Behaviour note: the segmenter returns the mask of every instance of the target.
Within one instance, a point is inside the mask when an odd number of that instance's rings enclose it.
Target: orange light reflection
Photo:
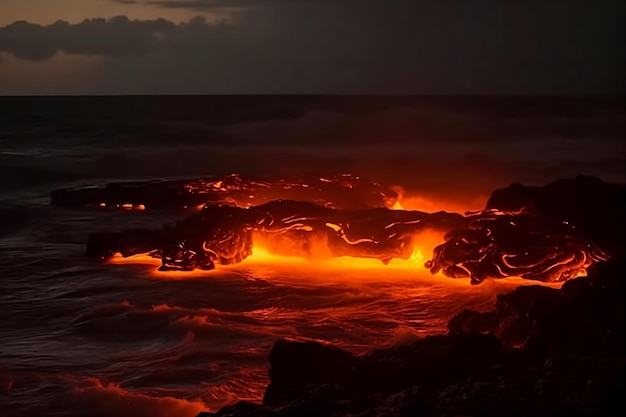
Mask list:
[[[258,245],[253,248],[253,254],[240,263],[232,265],[217,265],[215,270],[173,271],[157,271],[162,261],[147,254],[137,255],[125,258],[118,253],[108,261],[114,264],[132,264],[150,266],[146,271],[149,276],[159,279],[175,280],[204,278],[230,272],[252,271],[254,275],[260,275],[269,279],[276,275],[288,276],[290,281],[314,280],[318,282],[329,281],[387,281],[416,280],[435,283],[439,286],[471,287],[469,279],[457,279],[445,277],[442,273],[431,274],[424,264],[432,253],[432,248],[441,243],[442,235],[432,230],[416,236],[416,245],[410,259],[393,259],[386,265],[378,259],[370,258],[359,258],[346,256],[323,259],[309,259],[293,256],[276,255]],[[559,289],[564,282],[550,283],[525,279],[518,277],[509,277],[504,279],[487,279],[480,285],[472,287],[480,287],[484,289],[500,287],[515,287],[523,285],[540,285]]]
[[[416,195],[407,193],[400,187],[396,186],[391,188],[398,193],[398,199],[392,208],[395,210],[412,210],[433,213],[443,211],[462,214],[471,211],[480,210],[484,208],[488,199],[488,195],[480,195],[473,198],[469,201],[455,201],[438,198],[429,197],[424,195]]]

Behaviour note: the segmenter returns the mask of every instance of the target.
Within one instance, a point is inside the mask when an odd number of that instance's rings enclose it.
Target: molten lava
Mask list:
[[[376,259],[386,265],[395,260],[412,260],[423,264],[433,273],[441,272],[448,277],[470,279],[473,284],[488,278],[519,277],[546,282],[561,282],[586,273],[586,268],[594,262],[608,259],[613,248],[595,226],[602,218],[591,203],[577,204],[581,197],[588,195],[596,199],[604,195],[609,202],[622,192],[620,188],[583,177],[560,181],[541,187],[525,187],[517,184],[493,193],[486,204],[487,210],[468,212],[457,204],[432,200],[416,195],[406,196],[401,188],[364,180],[350,173],[309,179],[280,179],[258,180],[243,178],[237,175],[189,180],[115,183],[104,186],[57,190],[52,192],[52,203],[57,205],[148,210],[163,208],[194,209],[194,213],[175,225],[154,230],[142,229],[90,235],[87,254],[102,259],[110,259],[118,253],[125,257],[146,254],[161,261],[160,271],[211,270],[216,266],[241,263],[260,247],[272,254],[322,261],[344,257]],[[485,207],[484,196],[468,204]],[[432,237],[424,241],[425,231]]]
[[[553,222],[523,213],[514,214],[487,210],[467,216],[467,226],[447,233],[445,237],[446,242],[434,248],[433,259],[425,264],[434,274],[441,270],[447,276],[457,278],[469,277],[474,284],[488,278],[500,278],[514,276],[547,282],[560,282],[586,274],[586,268],[595,262],[606,260],[610,257],[598,247],[588,242],[578,234],[575,228],[567,222]]]
[[[205,204],[214,205],[232,205],[240,207],[257,206],[274,200],[286,198],[303,201],[309,201],[322,206],[343,209],[359,209],[377,207],[393,207],[399,197],[395,191],[376,182],[368,181],[357,176],[349,174],[334,175],[305,180],[284,178],[259,180],[244,178],[236,174],[223,177],[206,178],[183,180],[125,182],[78,188],[63,188],[51,192],[51,204],[68,207],[94,207],[114,209],[150,209],[177,208],[181,209],[196,208],[200,210]]]
[[[395,259],[423,262],[425,253],[434,247],[432,259],[424,264],[434,273],[442,271],[445,276],[456,278],[470,278],[472,283],[478,283],[487,278],[519,277],[547,282],[560,282],[582,275],[591,263],[609,258],[604,252],[577,234],[575,228],[566,222],[555,222],[522,213],[504,213],[491,210],[463,215],[441,212],[432,214],[416,211],[392,210],[384,208],[361,210],[338,210],[300,201],[279,200],[248,208],[207,205],[199,212],[171,227],[160,230],[137,230],[91,235],[87,254],[107,260],[119,253],[124,257],[147,253],[161,260],[160,271],[185,271],[214,269],[216,265],[238,264],[252,255],[255,245],[275,254],[317,260],[327,260],[342,257],[379,259],[385,266]],[[426,231],[431,235],[429,242],[423,241]],[[432,240],[433,234],[442,238]]]
[[[251,255],[255,239],[274,253],[313,259],[325,259],[342,256],[351,256],[365,258],[377,258],[387,265],[393,258],[409,259],[414,252],[416,235],[428,230],[436,230],[442,234],[464,225],[464,219],[462,215],[442,212],[432,214],[415,211],[390,210],[385,208],[350,211],[340,211],[305,202],[280,200],[247,209],[227,206],[207,206],[201,211],[178,223],[176,227],[159,230],[133,230],[119,233],[91,235],[88,247],[88,254],[104,259],[109,258],[119,251],[124,257],[149,252],[162,259],[162,270],[177,270],[212,269],[217,265],[238,263]]]

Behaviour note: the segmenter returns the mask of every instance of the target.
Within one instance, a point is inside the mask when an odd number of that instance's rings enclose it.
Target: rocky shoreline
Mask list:
[[[610,251],[612,259],[591,265],[588,276],[569,280],[559,289],[536,286],[522,286],[508,294],[498,296],[493,310],[484,314],[464,309],[449,321],[448,334],[427,337],[410,345],[374,351],[364,356],[355,356],[346,351],[316,343],[278,340],[269,353],[270,381],[261,404],[240,402],[214,413],[202,412],[196,417],[304,417],[515,416],[599,416],[622,415],[626,412],[625,345],[626,316],[624,291],[626,271],[624,252],[624,187],[585,177],[573,180],[564,180],[542,187],[513,186],[494,192],[487,206],[509,210],[523,210],[537,216],[552,217],[575,223],[593,242]]]
[[[626,411],[625,348],[624,279],[626,261],[621,257],[595,266],[588,276],[569,281],[560,290],[538,286],[520,287],[508,294],[498,296],[494,310],[488,313],[462,311],[450,321],[448,334],[428,337],[406,346],[374,351],[360,358],[342,350],[316,343],[278,340],[269,354],[271,380],[261,404],[240,402],[214,413],[203,412],[196,417],[389,416],[542,416],[567,415],[571,416],[622,415]]]

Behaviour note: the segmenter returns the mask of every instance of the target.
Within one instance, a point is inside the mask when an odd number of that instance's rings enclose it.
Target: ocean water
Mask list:
[[[419,263],[385,266],[374,261],[355,264],[346,259],[318,263],[256,255],[241,264],[207,272],[187,274],[157,273],[154,263],[139,261],[96,262],[84,256],[88,234],[137,227],[159,227],[190,214],[171,211],[118,211],[58,208],[49,206],[49,192],[55,188],[135,179],[176,178],[235,173],[256,177],[267,175],[303,176],[350,172],[404,188],[405,207],[427,211],[475,209],[482,206],[491,190],[516,182],[537,184],[580,174],[594,175],[609,181],[625,182],[624,103],[617,100],[522,98],[316,97],[225,97],[150,97],[0,98],[4,111],[0,117],[0,416],[190,416],[243,399],[259,401],[268,380],[267,354],[273,342],[281,337],[326,342],[361,355],[374,348],[409,342],[425,335],[445,332],[447,320],[463,308],[490,309],[497,294],[521,284],[520,280],[489,281],[478,286],[428,273]]]

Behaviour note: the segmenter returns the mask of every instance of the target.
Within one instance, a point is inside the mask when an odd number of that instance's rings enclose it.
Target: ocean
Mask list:
[[[492,190],[514,183],[539,184],[583,174],[614,182],[626,183],[625,102],[619,99],[523,97],[217,96],[105,97],[0,97],[0,135],[0,416],[13,417],[30,415],[116,417],[195,416],[199,411],[216,409],[239,400],[260,401],[268,379],[267,352],[278,338],[321,341],[359,354],[445,331],[448,319],[464,308],[489,310],[498,294],[532,282],[509,278],[471,286],[468,282],[430,274],[421,263],[384,265],[374,259],[356,263],[342,259],[320,262],[255,255],[240,264],[189,274],[156,272],[155,262],[127,260],[101,263],[84,256],[88,234],[139,227],[158,228],[190,214],[173,210],[124,211],[51,207],[49,194],[52,189],[130,180],[189,178],[235,173],[251,177],[306,177],[351,172],[401,189],[403,207],[425,211],[481,209]]]

